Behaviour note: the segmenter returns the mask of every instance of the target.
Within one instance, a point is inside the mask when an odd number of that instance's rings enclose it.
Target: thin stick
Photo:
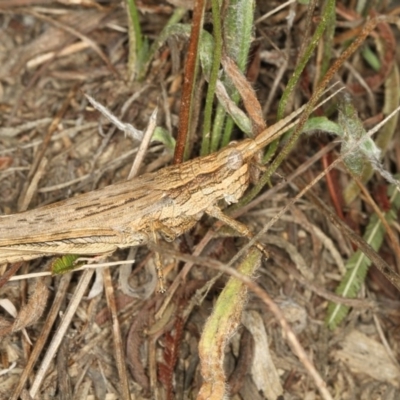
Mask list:
[[[207,257],[195,257],[185,254],[179,254],[163,247],[162,251],[184,261],[191,262],[213,268],[236,278],[246,284],[250,290],[254,292],[268,307],[275,316],[280,324],[282,328],[284,336],[288,341],[293,351],[298,357],[314,381],[321,395],[324,400],[333,400],[333,399],[326,387],[326,384],[312,363],[303,347],[302,347],[295,334],[286,320],[281,310],[263,289],[263,288],[253,281],[251,277],[249,277],[222,263]],[[159,247],[152,245],[150,246],[156,250],[161,251]]]
[[[259,240],[260,236],[267,232],[274,223],[278,221],[287,210],[299,199],[306,193],[321,179],[347,156],[359,146],[365,139],[373,134],[400,110],[400,107],[399,107],[391,113],[382,121],[372,129],[368,131],[366,136],[364,136],[354,143],[354,145],[344,154],[339,157],[333,162],[329,166],[313,179],[311,183],[304,188],[279,212],[233,257],[228,264],[231,265],[247,252],[250,247],[255,245],[255,243]],[[390,269],[386,262],[375,252],[373,250],[374,255],[373,256],[374,260],[373,261],[378,263],[384,271],[385,270]],[[353,241],[358,236],[344,223],[342,224],[347,228],[346,232],[353,237]],[[397,274],[392,271],[394,275],[390,275],[395,280],[391,282],[400,290],[400,278],[397,284],[393,282],[397,281],[395,277]],[[366,243],[363,239],[359,238],[362,243]],[[385,274],[389,280],[391,279]]]
[[[123,349],[123,344],[118,316],[117,308],[115,300],[114,290],[111,277],[110,270],[108,267],[103,270],[104,285],[107,303],[112,319],[112,323],[113,339],[115,347],[115,360],[116,360],[119,377],[119,381],[121,386],[121,394],[123,399],[130,400],[131,398],[128,380],[126,367],[125,356]]]
[[[135,159],[130,172],[128,176],[128,180],[132,179],[133,177],[137,176],[139,169],[144,157],[156,127],[156,123],[158,110],[157,106],[151,115],[146,131],[139,147],[138,152]]]
[[[35,398],[45,377],[51,362],[61,342],[78,307],[89,283],[94,272],[94,269],[86,269],[83,273],[73,296],[63,317],[60,325],[51,342],[39,368],[36,376],[29,393],[32,398]]]
[[[32,351],[25,367],[21,375],[18,383],[14,391],[10,400],[18,400],[22,391],[43,348],[53,327],[55,319],[58,315],[61,305],[73,274],[66,274],[61,278],[60,283],[57,288],[56,295],[43,327],[43,329]]]

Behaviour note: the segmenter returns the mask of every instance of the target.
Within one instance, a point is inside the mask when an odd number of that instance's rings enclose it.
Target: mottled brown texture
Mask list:
[[[222,214],[218,206],[219,201],[224,200],[228,203],[237,202],[249,185],[249,165],[256,152],[282,134],[286,126],[302,112],[302,108],[265,130],[254,139],[249,139],[233,144],[213,154],[191,160],[182,164],[164,168],[154,173],[145,174],[139,177],[33,210],[0,217],[0,264],[9,263],[57,254],[102,254],[112,252],[117,249],[144,244],[154,240],[156,233],[169,240],[173,240],[193,227],[200,218],[206,213],[222,220],[245,235],[249,231],[241,224]]]

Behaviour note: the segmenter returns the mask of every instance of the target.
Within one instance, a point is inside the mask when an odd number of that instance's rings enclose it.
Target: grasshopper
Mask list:
[[[68,254],[97,255],[111,253],[115,250],[157,241],[160,236],[168,241],[172,241],[192,228],[205,213],[227,224],[244,236],[252,237],[251,232],[245,225],[226,215],[221,211],[220,202],[224,201],[228,204],[237,202],[250,184],[250,166],[256,153],[281,135],[296,123],[296,118],[305,110],[303,106],[275,124],[261,132],[257,137],[234,143],[213,154],[201,157],[176,165],[166,167],[156,172],[148,173],[128,181],[118,183],[46,206],[15,214],[0,216],[0,264],[29,260],[45,256]]]

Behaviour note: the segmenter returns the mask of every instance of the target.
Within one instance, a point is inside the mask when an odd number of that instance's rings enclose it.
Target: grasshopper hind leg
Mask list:
[[[206,212],[207,214],[219,220],[227,225],[236,231],[242,236],[252,239],[254,235],[251,231],[246,225],[223,213],[218,207],[215,206],[210,208]],[[269,254],[263,245],[258,242],[254,245],[260,250],[267,259],[269,258]]]
[[[166,292],[165,286],[164,281],[165,283],[164,277],[163,268],[161,260],[161,256],[159,252],[155,250],[155,263],[157,276],[159,284],[159,288],[158,291],[162,294]],[[156,245],[158,244],[158,238],[156,230],[153,226],[152,232],[153,240]]]

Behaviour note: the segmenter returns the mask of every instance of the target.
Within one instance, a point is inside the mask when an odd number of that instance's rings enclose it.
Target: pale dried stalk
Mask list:
[[[94,272],[92,269],[88,269],[83,272],[78,285],[60,324],[56,333],[53,337],[49,345],[45,356],[42,361],[37,374],[29,392],[30,396],[34,398],[38,392],[42,382],[46,375],[50,364],[54,357],[55,352],[57,351],[73,317]]]

